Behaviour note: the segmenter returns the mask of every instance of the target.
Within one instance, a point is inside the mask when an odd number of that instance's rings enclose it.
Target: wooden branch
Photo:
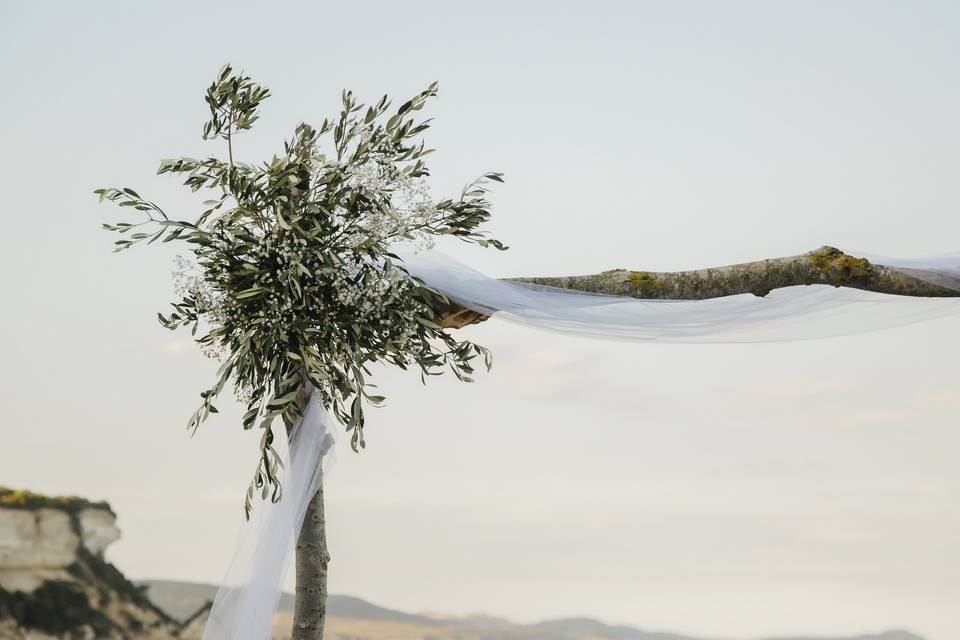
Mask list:
[[[484,315],[457,305],[451,307],[448,311],[441,315],[441,320],[440,324],[442,328],[460,328],[486,320],[489,317]]]
[[[311,497],[296,541],[295,555],[296,580],[293,624],[290,636],[291,640],[317,640],[322,639],[326,616],[328,568],[330,557],[325,530],[324,490],[321,484],[317,492]],[[305,412],[310,399],[309,383],[305,383],[301,388],[289,412],[282,414],[288,437],[297,421]]]
[[[801,255],[690,271],[668,272],[635,271],[617,269],[591,275],[558,277],[526,277],[505,279],[511,282],[526,283],[601,294],[625,296],[641,299],[698,300],[749,293],[758,296],[766,296],[771,290],[793,286],[815,284],[854,288],[887,294],[917,297],[960,297],[960,282],[945,275],[937,282],[925,271],[923,280],[908,269],[895,269],[873,264],[866,259],[851,256],[833,247],[826,246]],[[442,316],[444,327],[457,328],[485,320],[487,316],[459,307],[454,307]]]

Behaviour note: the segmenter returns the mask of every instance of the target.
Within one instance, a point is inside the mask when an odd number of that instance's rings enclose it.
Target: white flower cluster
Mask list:
[[[421,177],[412,177],[398,168],[394,161],[394,149],[382,148],[372,152],[368,161],[351,168],[351,174],[346,183],[355,189],[361,189],[371,196],[380,197],[387,193],[389,199],[374,210],[366,213],[358,223],[358,228],[351,236],[358,242],[371,237],[382,240],[412,238],[412,243],[420,249],[432,249],[434,242],[432,235],[423,230],[437,212],[426,180]],[[343,222],[343,209],[334,212],[335,220]],[[369,139],[369,132],[364,132],[363,139]]]
[[[205,323],[212,326],[222,324],[226,316],[230,302],[227,297],[217,291],[204,280],[202,273],[196,264],[180,255],[176,255],[174,261],[173,275],[174,291],[180,298],[191,298],[196,301],[196,307]],[[225,346],[219,342],[201,344],[201,352],[207,357],[218,360],[222,360],[226,354]]]
[[[392,203],[395,209],[401,212],[402,219],[408,231],[413,237],[413,244],[419,249],[424,250],[433,248],[435,241],[433,235],[422,230],[436,215],[437,211],[429,189],[429,185],[425,178],[405,178],[397,182],[392,195]]]

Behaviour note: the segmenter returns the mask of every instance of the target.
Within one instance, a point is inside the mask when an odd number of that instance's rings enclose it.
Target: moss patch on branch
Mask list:
[[[628,277],[629,282],[634,285],[640,295],[647,297],[654,297],[662,290],[662,284],[654,274],[646,271],[630,271]]]
[[[848,284],[865,282],[874,276],[874,267],[866,258],[855,258],[831,246],[824,246],[808,254],[810,260],[828,282],[837,287]]]

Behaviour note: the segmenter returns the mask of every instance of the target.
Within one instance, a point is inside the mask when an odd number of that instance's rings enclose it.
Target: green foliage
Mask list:
[[[116,252],[140,243],[180,241],[188,243],[194,262],[186,267],[170,314],[158,314],[161,324],[170,329],[190,327],[197,343],[223,361],[213,386],[201,393],[201,404],[187,424],[192,431],[217,409],[213,402],[229,382],[246,403],[244,429],[261,429],[260,459],[247,496],[247,513],[254,492],[280,500],[277,470],[281,462],[273,446],[275,418],[294,421],[302,414],[302,389],[308,384],[351,434],[353,449],[364,448],[364,405],[381,405],[383,398],[371,392],[370,364],[381,363],[419,370],[423,380],[448,368],[461,380],[470,381],[475,357],[482,356],[489,369],[490,355],[483,347],[454,337],[442,328],[440,314],[451,302],[409,274],[390,247],[399,241],[429,245],[435,236],[450,235],[466,242],[505,249],[481,229],[491,216],[486,185],[503,180],[500,173],[487,173],[466,187],[458,198],[434,201],[428,197],[425,178],[430,174],[423,158],[432,151],[414,139],[430,125],[413,117],[438,90],[435,83],[390,114],[387,96],[367,108],[345,90],[340,114],[316,128],[301,122],[278,156],[256,165],[233,161],[233,139],[237,132],[251,128],[269,91],[226,65],[205,93],[211,116],[202,129],[204,137],[227,140],[229,160],[181,158],[162,161],[157,173],[180,175],[191,190],[214,192],[194,220],[172,220],[160,207],[129,188],[97,189],[100,198],[141,213],[143,220],[103,225],[120,234]],[[327,156],[321,142],[329,137],[332,149]]]
[[[86,508],[98,508],[113,512],[107,502],[95,502],[76,496],[50,496],[25,490],[16,490],[0,486],[0,508],[23,509],[31,510],[45,508],[57,509],[69,512],[77,512]]]
[[[233,75],[231,66],[227,65],[222,68],[217,78],[207,90],[205,98],[210,110],[211,118],[203,127],[203,139],[218,137],[230,141],[233,131],[250,129],[259,117],[257,113],[260,103],[270,95],[269,90],[254,83],[249,77],[242,75]]]

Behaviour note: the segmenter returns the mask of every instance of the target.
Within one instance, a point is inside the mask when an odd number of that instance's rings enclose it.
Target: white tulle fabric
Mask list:
[[[322,405],[311,399],[301,420],[296,424],[288,441],[283,428],[275,442],[278,452],[288,461],[279,474],[283,489],[282,499],[276,503],[263,501],[256,504],[251,519],[242,526],[233,560],[213,603],[203,635],[203,640],[263,640],[271,638],[272,618],[278,607],[283,580],[289,566],[296,533],[302,526],[309,501],[321,485],[323,475],[331,464],[334,435],[331,418]]]
[[[463,306],[487,315],[543,329],[584,336],[629,341],[691,343],[790,341],[849,335],[895,327],[960,312],[960,300],[949,298],[913,298],[824,286],[799,286],[775,290],[763,298],[749,294],[694,301],[648,300],[592,294],[493,279],[434,250],[417,254],[402,247],[397,251],[411,273]],[[960,292],[960,253],[947,256],[913,260],[873,257],[873,263],[892,267]]]
[[[486,276],[436,251],[416,252],[406,246],[395,249],[411,273],[465,307],[496,318],[563,333],[617,340],[682,343],[790,341],[848,335],[890,328],[960,312],[960,298],[910,298],[822,286],[797,287],[775,290],[765,297],[742,295],[699,301],[640,300],[506,282]],[[242,527],[237,551],[214,603],[203,640],[265,640],[270,638],[272,616],[276,611],[295,536],[302,524],[309,500],[320,485],[333,440],[332,419],[320,404],[312,401],[289,441],[288,463],[281,476],[285,493],[281,502],[256,504],[253,519]],[[960,292],[960,254],[918,259],[899,259],[849,252]],[[281,455],[287,446],[285,437],[279,437]]]

